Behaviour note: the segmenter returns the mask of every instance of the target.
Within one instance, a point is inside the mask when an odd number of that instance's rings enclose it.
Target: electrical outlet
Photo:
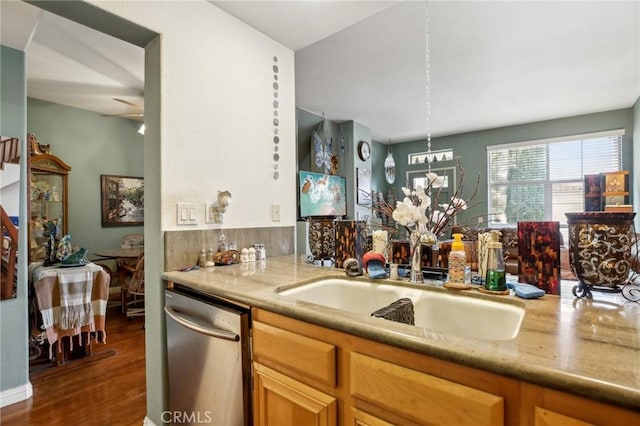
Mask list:
[[[215,223],[215,216],[217,203],[211,202],[207,202],[209,203],[205,203],[205,223],[209,224],[214,223]]]
[[[279,222],[280,220],[280,205],[274,204],[272,204],[271,207],[271,218],[273,222]]]

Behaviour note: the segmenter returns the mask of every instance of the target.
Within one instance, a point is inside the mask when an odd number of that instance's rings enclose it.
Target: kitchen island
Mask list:
[[[254,318],[263,315],[267,319],[271,313],[310,325],[320,330],[324,328],[346,335],[394,348],[403,353],[413,353],[447,362],[440,367],[447,370],[452,364],[508,379],[511,392],[521,392],[522,398],[537,394],[542,401],[545,390],[549,390],[548,399],[564,395],[579,397],[568,403],[594,402],[595,408],[574,407],[577,413],[621,408],[624,414],[640,414],[640,304],[626,301],[620,294],[594,294],[594,300],[577,299],[570,295],[574,282],[562,281],[562,296],[546,295],[540,299],[525,300],[509,296],[481,296],[496,298],[514,299],[525,306],[526,312],[518,335],[513,339],[501,341],[488,341],[444,335],[440,332],[345,312],[278,295],[274,290],[324,277],[346,277],[343,270],[309,265],[301,257],[283,256],[270,258],[262,262],[201,269],[187,272],[165,272],[162,277],[166,282],[180,284],[254,308]],[[527,404],[507,399],[504,405],[511,411],[518,411]],[[543,420],[528,421],[528,416],[525,424],[545,424]],[[471,328],[483,318],[475,318],[468,323]],[[542,408],[536,415],[543,419],[547,412]],[[481,295],[477,290],[470,290],[470,296]],[[357,401],[358,395],[347,397]],[[515,419],[513,413],[506,418]]]

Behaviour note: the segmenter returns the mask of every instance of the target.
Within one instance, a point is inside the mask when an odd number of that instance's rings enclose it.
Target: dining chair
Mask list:
[[[113,271],[107,263],[103,261],[94,261],[93,263],[99,266],[108,274],[109,278],[110,285],[109,290],[109,297],[107,301],[107,307],[109,308],[114,306],[118,306],[121,302],[116,299],[112,301],[112,288],[117,292],[117,287],[111,287],[116,285],[118,283],[115,279]]]
[[[137,258],[135,265],[121,265],[130,275],[129,279],[125,279],[121,288],[122,306],[123,312],[128,319],[135,316],[144,316],[144,253]]]

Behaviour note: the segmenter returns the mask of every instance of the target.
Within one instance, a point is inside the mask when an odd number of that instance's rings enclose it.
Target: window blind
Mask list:
[[[519,221],[534,220],[552,220],[566,223],[565,212],[584,211],[584,175],[621,170],[622,162],[622,138],[624,130],[610,131],[551,139],[490,146],[487,149],[489,183],[488,188],[488,203],[491,222],[501,224],[514,224]]]

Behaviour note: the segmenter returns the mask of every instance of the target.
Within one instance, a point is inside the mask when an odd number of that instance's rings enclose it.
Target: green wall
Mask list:
[[[623,139],[623,168],[631,171],[636,182],[640,169],[634,173],[634,164],[640,164],[640,150],[633,150],[633,140],[640,140],[640,98],[632,109],[630,108],[538,122],[433,138],[432,143],[432,150],[452,148],[456,157],[460,157],[465,176],[463,198],[468,200],[475,189],[478,178],[480,179],[477,194],[473,201],[474,207],[459,216],[459,221],[477,222],[476,216],[485,216],[487,212],[487,159],[486,150],[487,146],[581,134],[621,128],[626,130]],[[395,191],[400,200],[403,196],[400,188],[406,185],[406,172],[425,169],[426,165],[407,165],[407,158],[410,153],[426,151],[426,140],[414,141],[391,145],[391,149],[396,165],[396,180],[394,185],[387,184],[384,178],[384,160],[387,154],[387,145],[372,140],[372,153],[370,166],[372,170],[372,190],[384,192]],[[300,168],[310,167],[310,143],[311,131],[320,123],[320,116],[298,109],[298,163]],[[355,141],[368,138],[366,134],[356,136],[354,132],[362,127],[359,123],[351,121],[330,127],[339,133],[341,128],[344,132],[346,151],[345,158],[355,151],[354,147]],[[349,190],[356,186],[354,165],[345,164],[348,168],[339,174],[347,178],[348,193],[352,198],[356,195]],[[639,189],[632,184],[632,200],[640,200]],[[434,165],[434,168],[455,166],[453,160]],[[355,217],[355,203],[349,203],[348,216]]]
[[[452,148],[455,156],[460,157],[465,176],[463,198],[468,199],[475,187],[476,180],[480,175],[480,186],[474,201],[477,205],[459,217],[463,219],[487,214],[487,159],[486,146],[557,137],[624,128],[625,132],[623,139],[623,169],[630,170],[633,176],[633,157],[634,113],[632,108],[617,110],[506,127],[434,138],[432,140],[432,150]],[[426,139],[393,145],[392,150],[396,163],[397,176],[395,185],[398,198],[403,197],[400,188],[406,185],[406,174],[408,170],[419,170],[425,168],[425,165],[407,166],[407,157],[409,153],[426,151]],[[432,166],[437,167],[453,166],[454,162],[451,161]],[[636,111],[636,122],[638,122],[638,112]]]
[[[28,329],[27,312],[27,276],[19,271],[27,271],[25,256],[20,256],[18,262],[18,275],[17,298],[0,302],[0,390],[3,404],[13,397],[19,397],[14,402],[31,394],[31,387],[28,376],[28,349],[26,335]],[[24,52],[0,45],[0,135],[19,137],[22,142],[22,154],[26,148],[25,138],[26,134],[26,92],[25,59]],[[25,223],[26,213],[25,190],[21,188],[20,213],[20,223]],[[19,247],[26,247],[26,227],[20,227]],[[21,180],[26,180],[26,167],[23,163],[21,167]]]
[[[34,99],[27,98],[27,126],[28,132],[35,134],[40,144],[50,144],[52,153],[72,167],[69,177],[69,231],[72,243],[76,246],[87,248],[90,259],[96,250],[120,246],[123,235],[131,233],[144,233],[143,226],[109,227],[101,227],[101,197],[100,174],[144,177],[143,136],[137,132],[140,122],[114,117],[103,117],[97,113]]]

